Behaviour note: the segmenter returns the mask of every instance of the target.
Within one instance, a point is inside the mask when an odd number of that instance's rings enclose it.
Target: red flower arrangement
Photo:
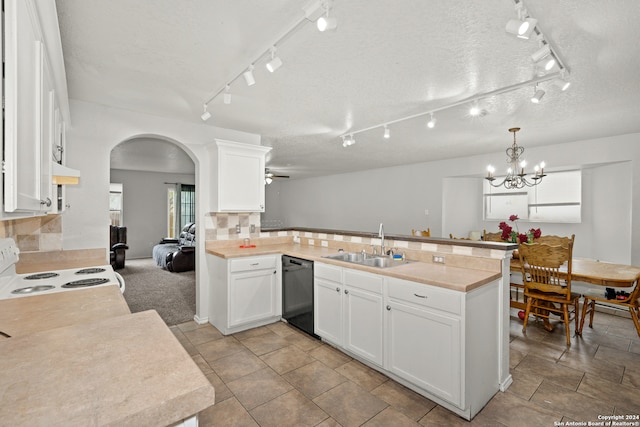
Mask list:
[[[533,243],[533,240],[541,236],[541,232],[540,228],[536,229],[531,228],[527,233],[520,233],[517,224],[517,220],[520,218],[516,215],[510,215],[509,221],[513,222],[516,228],[515,232],[512,227],[504,221],[499,223],[499,229],[502,231],[501,238],[506,241],[516,243]]]

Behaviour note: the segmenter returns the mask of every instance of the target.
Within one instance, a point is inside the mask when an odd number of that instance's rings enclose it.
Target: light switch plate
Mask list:
[[[235,230],[237,234],[240,234],[241,232],[241,228],[239,224],[238,223],[235,227]]]
[[[250,227],[250,233],[254,233],[256,232],[256,228],[255,224],[251,224]]]

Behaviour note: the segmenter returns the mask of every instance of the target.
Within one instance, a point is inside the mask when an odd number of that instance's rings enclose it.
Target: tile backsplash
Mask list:
[[[248,237],[253,238],[259,237],[260,233],[260,213],[224,213],[213,212],[205,214],[205,236],[206,240],[230,240]],[[236,227],[238,224],[240,227],[240,233],[238,233]],[[251,228],[252,224],[254,227],[253,232]]]
[[[35,217],[0,221],[0,237],[5,238],[9,237],[14,239],[20,251],[27,252],[49,251],[62,250],[62,219],[61,215],[48,215]]]

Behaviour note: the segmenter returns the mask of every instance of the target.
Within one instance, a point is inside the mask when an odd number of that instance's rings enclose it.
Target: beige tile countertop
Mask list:
[[[146,311],[37,332],[0,341],[0,394],[2,401],[0,416],[3,425],[20,426],[24,425],[111,426],[170,425],[192,416],[214,404],[214,390],[212,386],[155,311]]]
[[[19,256],[20,259],[16,265],[16,272],[19,274],[32,273],[46,271],[76,268],[82,268],[108,264],[107,252],[105,248],[97,248],[95,249],[65,250],[57,251],[31,252],[21,252]]]
[[[16,337],[50,329],[90,322],[123,315],[131,313],[118,285],[109,285],[86,289],[81,289],[70,291],[0,300],[0,331],[12,337]]]
[[[356,269],[373,273],[436,286],[463,292],[468,292],[502,277],[501,272],[496,272],[441,265],[422,262],[412,262],[389,268],[378,268],[324,258],[322,257],[338,253],[336,249],[290,243],[270,244],[262,244],[258,242],[255,248],[240,248],[236,246],[217,246],[213,244],[206,243],[206,253],[224,258],[232,258],[273,254],[282,254],[349,268]]]

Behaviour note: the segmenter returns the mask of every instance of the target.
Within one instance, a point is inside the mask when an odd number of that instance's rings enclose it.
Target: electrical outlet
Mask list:
[[[440,263],[444,264],[445,262],[445,258],[446,257],[442,256],[433,255],[432,259],[433,263]]]
[[[315,245],[315,240],[313,239],[309,239],[308,241],[308,245],[312,246]]]
[[[321,246],[324,247],[328,247],[328,241],[323,241],[325,240],[321,241]]]
[[[235,227],[235,230],[237,234],[240,234],[241,232],[241,228],[239,224],[238,223]]]
[[[300,243],[300,239],[299,236],[294,236],[293,240],[295,244],[296,243]]]
[[[256,232],[256,228],[255,224],[251,224],[250,227],[250,233],[254,233]]]

